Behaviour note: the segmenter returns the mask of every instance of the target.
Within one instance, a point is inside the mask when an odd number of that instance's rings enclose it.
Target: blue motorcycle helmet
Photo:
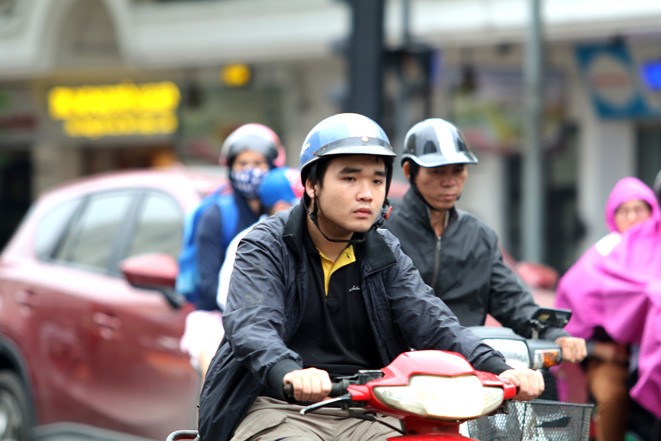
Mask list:
[[[374,155],[383,158],[386,169],[386,197],[383,204],[381,218],[375,223],[374,228],[379,227],[387,215],[389,204],[387,196],[392,178],[394,159],[396,155],[384,130],[375,122],[364,115],[353,113],[341,113],[326,118],[313,127],[304,140],[301,150],[299,161],[301,173],[301,181],[304,187],[308,178],[313,183],[322,179],[329,159],[343,155]],[[318,208],[316,204],[310,211],[311,200],[308,195],[304,192],[304,203],[313,222],[318,226],[316,217]],[[334,240],[323,235],[329,240]]]
[[[326,118],[313,127],[304,140],[300,154],[299,165],[301,172],[301,179],[304,184],[310,175],[310,171],[321,158],[337,155],[357,154],[368,155],[375,155],[387,158],[394,158],[396,155],[384,130],[375,122],[366,116],[354,113],[341,113]],[[392,175],[392,167],[387,165],[392,159],[385,161],[388,169],[387,185],[389,186]]]

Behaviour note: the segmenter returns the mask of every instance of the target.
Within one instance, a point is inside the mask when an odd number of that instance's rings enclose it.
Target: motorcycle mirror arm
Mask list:
[[[571,310],[556,308],[539,308],[532,317],[529,322],[532,328],[532,335],[533,339],[539,339],[542,332],[549,328],[554,327],[563,328],[568,322],[572,315]]]
[[[538,321],[533,319],[533,320],[529,321],[532,327],[532,339],[536,340],[540,338],[540,333],[547,327]]]

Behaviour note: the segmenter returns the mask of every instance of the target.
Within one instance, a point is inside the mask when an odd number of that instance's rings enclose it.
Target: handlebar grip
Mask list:
[[[340,379],[342,380],[333,381],[331,385],[331,390],[328,395],[330,397],[339,397],[347,392],[347,388],[351,382],[346,379]],[[294,393],[292,383],[288,383],[283,386],[284,395],[288,398],[294,398]]]
[[[328,397],[338,397],[346,393],[347,393],[347,389],[351,382],[345,378],[341,380],[335,381],[332,383],[331,390]]]

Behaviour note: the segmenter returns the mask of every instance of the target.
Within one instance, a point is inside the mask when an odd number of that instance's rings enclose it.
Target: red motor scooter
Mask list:
[[[385,368],[375,371],[361,371],[357,375],[343,379],[340,388],[347,391],[343,395],[302,408],[301,413],[306,414],[323,407],[340,404],[351,414],[351,409],[357,407],[398,418],[401,422],[401,428],[393,427],[403,435],[389,439],[401,441],[428,441],[473,440],[460,433],[461,423],[490,414],[516,395],[516,387],[491,373],[476,371],[463,356],[451,352],[432,350],[404,352]]]
[[[302,408],[301,413],[306,414],[320,408],[341,405],[350,416],[356,408],[366,409],[374,413],[393,416],[401,420],[401,427],[392,427],[403,435],[391,438],[392,441],[467,441],[472,440],[491,441],[572,441],[587,440],[590,407],[552,401],[537,400],[530,402],[510,401],[516,394],[515,386],[492,374],[475,370],[463,356],[452,352],[433,350],[404,352],[383,369],[362,371],[355,375],[338,379],[333,385],[332,398]],[[553,365],[561,360],[560,348],[541,341],[524,339],[515,335],[509,330],[503,328],[494,335],[492,329],[480,336],[488,343],[505,353],[509,364],[524,367],[538,368]],[[166,441],[197,440],[197,431],[184,430],[171,433]],[[549,317],[554,317],[558,311],[544,310],[534,320],[546,323]],[[362,411],[358,418],[366,419]]]
[[[460,426],[462,422],[492,413],[516,394],[516,387],[492,374],[475,370],[463,356],[451,352],[431,350],[405,352],[381,370],[362,371],[355,375],[339,379],[333,386],[332,395],[340,395],[302,408],[301,413],[306,414],[323,407],[340,405],[351,415],[352,409],[359,408],[371,410],[375,413],[391,415],[401,420],[403,428],[394,428],[403,434],[393,439],[404,441],[443,441],[472,440],[460,433]],[[196,431],[179,431],[171,434],[166,441],[196,439]],[[360,418],[365,419],[365,414],[361,412]]]

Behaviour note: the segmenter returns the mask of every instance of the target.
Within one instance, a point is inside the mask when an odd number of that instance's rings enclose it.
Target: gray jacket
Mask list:
[[[286,346],[297,328],[307,297],[309,270],[304,255],[303,238],[306,234],[306,212],[301,204],[287,212],[278,214],[258,224],[243,240],[239,246],[230,286],[227,307],[224,318],[226,338],[212,362],[203,387],[199,411],[199,430],[202,440],[222,441],[229,437],[275,369],[283,373],[303,367],[301,357]],[[378,349],[384,365],[390,363],[397,355],[412,348],[449,350],[461,353],[478,369],[498,374],[509,368],[500,354],[481,342],[475,335],[461,326],[447,307],[422,280],[409,259],[400,249],[398,241],[386,230],[367,232],[364,242],[356,246],[361,256],[362,284],[361,288],[371,326],[377,339]]]
[[[450,219],[442,235],[438,238],[430,225],[429,209],[413,189],[409,189],[401,201],[396,204],[384,226],[400,240],[402,250],[411,258],[424,280],[456,315],[463,326],[477,326],[485,324],[486,316],[490,314],[505,326],[513,329],[516,333],[525,337],[531,337],[527,322],[538,308],[529,290],[503,261],[496,233],[482,221],[469,213],[454,208],[449,211]],[[547,331],[544,337],[552,340],[569,334],[562,329],[552,328]]]

